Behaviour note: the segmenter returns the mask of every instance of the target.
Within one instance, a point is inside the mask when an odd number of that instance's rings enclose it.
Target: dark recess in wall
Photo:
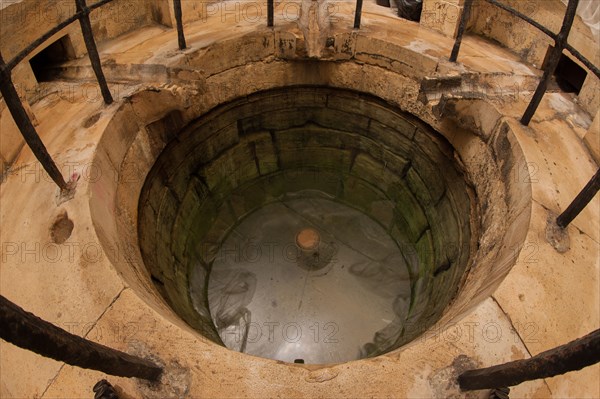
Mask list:
[[[579,95],[579,94],[587,76],[587,71],[568,56],[564,54],[562,54],[556,69],[554,73],[554,77],[558,86],[563,92],[572,93]],[[548,57],[553,48],[551,45],[549,48],[543,63],[542,68],[543,70],[546,66]]]
[[[75,53],[69,35],[65,35],[42,50],[30,60],[30,64],[33,71],[34,75],[38,82],[51,81],[55,79],[56,75],[55,67],[66,61],[75,59]]]

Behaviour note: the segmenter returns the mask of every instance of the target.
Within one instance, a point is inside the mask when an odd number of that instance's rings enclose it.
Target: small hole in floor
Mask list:
[[[89,128],[92,126],[100,119],[101,113],[97,113],[89,117],[84,121],[83,126],[85,128]]]
[[[63,244],[70,236],[72,232],[74,227],[74,223],[68,217],[68,213],[63,208],[60,212],[55,219],[50,229],[50,233],[52,242],[58,244]]]

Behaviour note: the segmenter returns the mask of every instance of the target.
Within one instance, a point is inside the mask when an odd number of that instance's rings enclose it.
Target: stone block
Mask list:
[[[384,194],[366,181],[360,178],[355,177],[349,174],[344,181],[343,192],[341,195],[341,199],[345,202],[353,206],[358,208],[368,215],[371,211],[376,204],[387,200]]]
[[[199,174],[203,176],[209,188],[215,197],[223,199],[234,189],[244,183],[259,176],[258,169],[254,154],[250,145],[247,142],[239,144],[212,161],[211,163],[200,169]]]
[[[437,65],[437,60],[434,58],[425,54],[420,54],[410,49],[382,40],[358,35],[356,43],[355,59],[361,62],[381,67],[405,76],[420,78],[427,76],[435,72]],[[396,61],[401,59],[402,62]]]
[[[430,206],[434,203],[428,186],[412,166],[407,172],[405,180],[410,190],[414,195],[423,208]]]
[[[412,140],[416,127],[409,124],[406,124],[399,119],[394,121],[396,123],[396,127],[386,125],[375,120],[371,120],[368,131],[368,137],[384,145],[396,154],[408,159],[409,155],[412,151],[414,144]]]
[[[284,149],[280,150],[279,156],[282,168],[286,169],[309,168],[317,170],[326,169],[337,171],[340,173],[349,171],[351,159],[351,151],[343,150],[333,148],[311,147],[298,147],[290,150]]]
[[[429,227],[429,223],[420,204],[406,185],[398,183],[391,187],[388,193],[389,197],[396,202],[396,217],[398,220],[399,226],[404,225],[409,229],[404,231],[404,232],[409,240],[414,243],[421,237],[424,231]]]
[[[452,38],[456,37],[463,9],[464,0],[424,0],[423,3],[420,24]]]
[[[269,31],[260,31],[248,33],[239,37],[214,43],[206,48],[205,51],[197,53],[193,58],[189,57],[189,66],[192,67],[202,69],[207,76],[210,76],[226,70],[241,66],[251,62],[259,61],[275,54],[275,49],[274,34]],[[229,54],[226,58],[222,54]]]
[[[296,53],[296,37],[293,33],[289,32],[279,31],[275,31],[275,53],[276,57],[286,59],[291,59],[295,57]]]

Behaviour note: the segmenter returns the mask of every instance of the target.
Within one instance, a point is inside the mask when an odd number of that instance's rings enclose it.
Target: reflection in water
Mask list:
[[[247,342],[248,330],[248,326],[251,321],[251,313],[247,308],[251,301],[256,289],[257,283],[257,277],[252,273],[245,270],[238,269],[236,270],[216,270],[211,273],[211,282],[212,286],[209,292],[209,302],[211,306],[212,317],[218,332],[225,345],[230,348],[242,352],[245,350],[245,343]]]
[[[411,291],[409,267],[415,268],[416,259],[405,256],[386,231],[371,218],[352,208],[311,193],[307,196],[293,197],[265,206],[242,220],[227,237],[213,263],[208,284],[208,298],[210,311],[219,335],[228,348],[255,355],[290,362],[301,359],[309,365],[353,360],[385,351],[399,338],[409,310]]]
[[[389,255],[383,262],[373,262],[366,264],[354,265],[350,267],[350,272],[357,277],[359,282],[371,290],[377,290],[382,297],[393,301],[392,306],[394,317],[389,324],[375,333],[372,341],[363,345],[360,351],[360,358],[374,356],[385,352],[392,348],[403,333],[403,328],[409,312],[411,287],[409,278],[406,273],[406,268],[396,267],[405,264],[405,257],[398,253]],[[414,257],[411,261],[418,262]]]

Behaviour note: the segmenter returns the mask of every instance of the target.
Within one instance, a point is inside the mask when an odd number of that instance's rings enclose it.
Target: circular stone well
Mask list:
[[[187,126],[164,148],[147,177],[139,201],[138,224],[139,242],[144,262],[159,292],[182,319],[210,340],[237,351],[287,362],[317,364],[342,362],[379,355],[406,344],[435,323],[456,294],[464,278],[475,244],[479,223],[471,189],[453,147],[429,126],[373,97],[344,90],[318,87],[296,87],[260,92],[218,107]]]

